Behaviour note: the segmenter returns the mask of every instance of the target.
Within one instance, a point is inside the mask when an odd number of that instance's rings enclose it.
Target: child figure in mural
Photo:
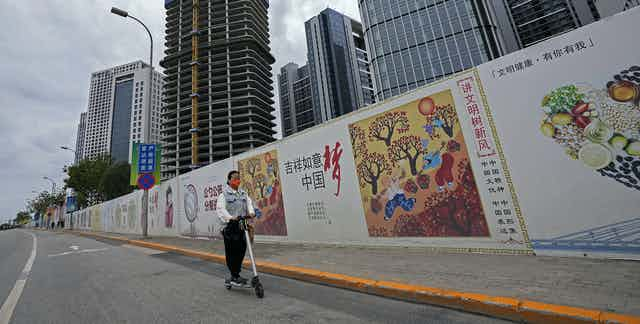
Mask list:
[[[255,217],[253,203],[250,197],[244,190],[240,189],[240,181],[239,171],[229,171],[227,185],[220,196],[219,196],[216,205],[217,214],[223,227],[221,231],[224,240],[226,263],[231,275],[230,277],[225,280],[225,284],[246,285],[248,280],[240,276],[242,262],[245,255],[247,244],[244,232],[240,227],[239,217]]]
[[[166,191],[166,200],[165,221],[165,227],[170,228],[173,226],[173,206],[172,195],[172,191],[171,187],[168,187]]]
[[[415,198],[407,198],[404,192],[400,187],[399,182],[401,177],[392,177],[390,186],[388,190],[388,200],[385,206],[385,213],[384,220],[389,221],[392,217],[397,207],[401,207],[404,211],[411,211],[414,207],[416,200]]]

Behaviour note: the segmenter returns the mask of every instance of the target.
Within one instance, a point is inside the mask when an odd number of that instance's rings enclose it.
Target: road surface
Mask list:
[[[443,308],[400,301],[268,275],[260,276],[265,288],[265,298],[258,300],[250,289],[227,291],[223,286],[223,279],[227,274],[225,266],[172,253],[168,253],[106,241],[101,241],[59,233],[23,230],[0,231],[0,324],[69,323],[331,323],[502,323],[503,321]],[[35,252],[30,272],[26,267]],[[250,276],[245,270],[244,277]]]

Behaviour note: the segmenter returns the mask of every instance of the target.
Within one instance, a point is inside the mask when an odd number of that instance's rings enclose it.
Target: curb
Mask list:
[[[374,280],[326,272],[294,266],[288,266],[272,262],[256,261],[256,265],[261,272],[284,277],[356,291],[375,295],[418,303],[434,305],[515,321],[530,323],[635,323],[640,324],[640,317],[589,309],[544,303],[509,297],[492,296],[483,294],[461,292],[424,286],[411,285],[395,282]],[[225,256],[211,253],[196,251],[173,246],[137,240],[132,240],[122,237],[99,234],[87,232],[69,231],[69,233],[92,238],[99,238],[123,242],[129,244],[164,251],[177,253],[201,259],[225,264]],[[250,266],[249,262],[245,261],[244,266]]]

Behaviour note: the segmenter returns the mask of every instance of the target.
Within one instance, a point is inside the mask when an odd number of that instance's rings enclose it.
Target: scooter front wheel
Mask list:
[[[257,283],[255,286],[255,292],[257,297],[259,298],[263,298],[264,296],[264,291],[263,287],[261,283]]]

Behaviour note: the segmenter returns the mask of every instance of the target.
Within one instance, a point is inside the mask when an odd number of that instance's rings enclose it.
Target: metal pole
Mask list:
[[[141,24],[147,32],[150,39],[150,53],[149,66],[150,64],[148,87],[147,93],[148,93],[146,109],[146,120],[144,138],[144,142],[148,145],[151,141],[151,125],[153,86],[152,81],[153,83],[153,39],[150,31],[145,24],[134,16],[128,15],[130,17]],[[144,190],[143,196],[142,217],[142,233],[143,237],[148,237],[148,198],[149,200],[148,190]]]
[[[54,194],[55,192],[55,182],[50,178],[46,176],[42,178],[49,181],[52,183],[52,188],[51,193]]]
[[[150,39],[150,56],[149,63],[150,67],[149,71],[148,92],[147,90],[148,96],[146,108],[146,120],[145,131],[143,135],[143,139],[146,145],[150,143],[151,121],[151,104],[153,93],[153,88],[152,84],[153,76],[153,38],[150,31],[142,21],[123,10],[113,7],[111,12],[122,17],[130,17],[142,25],[147,32]],[[147,237],[148,227],[148,190],[145,190],[143,195],[142,226],[143,237]]]

